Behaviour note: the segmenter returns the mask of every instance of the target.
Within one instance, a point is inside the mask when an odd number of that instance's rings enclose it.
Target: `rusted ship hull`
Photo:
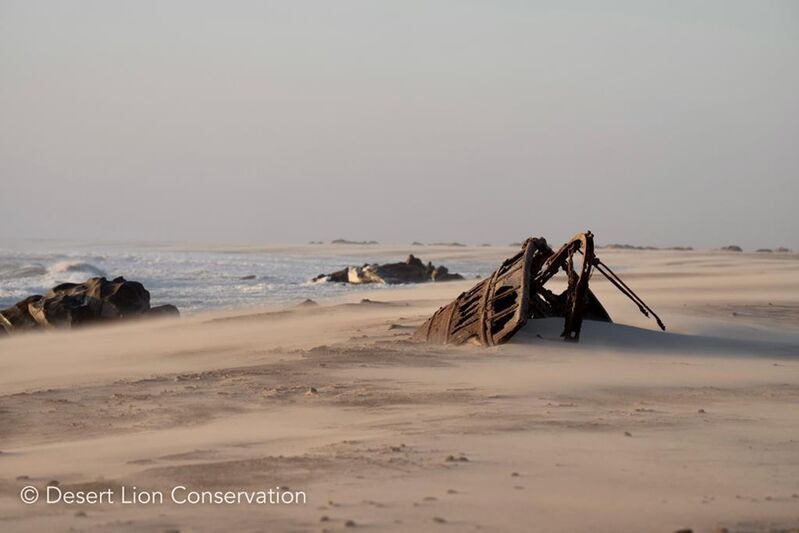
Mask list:
[[[495,346],[506,342],[531,318],[563,317],[565,321],[562,336],[567,340],[575,341],[579,339],[582,321],[587,319],[611,322],[611,317],[587,285],[595,267],[638,305],[644,315],[652,311],[594,255],[593,234],[587,232],[578,234],[557,251],[551,249],[544,238],[530,238],[525,241],[520,252],[504,261],[496,271],[446,306],[442,307],[420,326],[411,338],[415,341],[442,344],[459,344],[474,342],[484,346]],[[567,288],[559,295],[543,286],[562,269],[566,274]],[[652,312],[661,327],[665,329],[657,315]]]
[[[491,346],[503,343],[515,333],[526,322],[532,276],[534,265],[540,266],[546,260],[545,241],[541,247],[538,239],[528,239],[518,254],[506,260],[490,277],[486,278],[445,307],[441,308],[420,327],[413,336],[414,340],[445,344],[460,344],[474,340],[485,346]]]

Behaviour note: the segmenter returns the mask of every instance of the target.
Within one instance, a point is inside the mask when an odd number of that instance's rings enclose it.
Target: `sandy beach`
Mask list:
[[[599,251],[666,321],[668,332],[661,332],[600,277],[591,282],[616,324],[586,322],[579,345],[560,341],[560,320],[531,321],[509,344],[495,348],[432,346],[407,342],[413,330],[432,312],[475,283],[471,280],[363,293],[315,307],[200,314],[176,320],[145,321],[77,331],[22,335],[0,341],[0,531],[17,531],[281,531],[673,531],[689,527],[696,531],[795,531],[799,526],[799,262],[796,255],[655,251]],[[306,504],[195,504],[173,502],[170,491],[180,485],[187,491],[247,492],[273,489],[306,494]],[[100,504],[21,503],[20,490],[33,485],[44,498],[49,485],[63,492],[112,490],[117,500]],[[430,259],[446,261],[448,256],[502,258],[506,248],[428,249]],[[121,503],[120,492],[133,490],[167,495],[164,503]]]
[[[799,533],[799,98],[799,1],[685,0],[672,2],[256,1],[81,2],[0,0],[0,533],[338,533]]]

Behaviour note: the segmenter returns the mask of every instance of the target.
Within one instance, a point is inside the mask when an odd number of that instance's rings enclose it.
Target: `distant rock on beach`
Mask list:
[[[10,307],[0,311],[0,333],[13,333],[27,330],[72,327],[108,321],[146,316],[175,316],[179,314],[178,310],[174,305],[150,306],[150,294],[140,282],[128,281],[121,276],[109,281],[104,277],[96,277],[79,284],[73,283],[63,283],[53,288],[45,295],[32,295]]]
[[[625,250],[657,250],[657,248],[652,246],[643,246],[627,244],[613,243],[608,244],[597,247],[599,248],[614,250],[616,249]]]
[[[727,245],[729,246],[725,246],[721,247],[721,251],[732,252],[741,252],[743,251],[741,247],[737,245]]]
[[[662,248],[653,246],[645,246],[626,244],[613,243],[600,246],[598,248],[614,250],[657,250],[680,251],[693,251],[693,247],[687,246],[674,246]]]
[[[355,245],[375,245],[379,244],[378,242],[373,240],[367,241],[353,241],[345,239],[340,238],[331,241],[331,244]]]
[[[404,262],[384,264],[365,264],[359,267],[350,267],[328,274],[321,274],[313,279],[314,282],[325,281],[358,284],[374,283],[389,284],[435,282],[465,279],[460,274],[450,273],[445,266],[435,266],[429,262],[425,265],[421,260],[411,254]]]

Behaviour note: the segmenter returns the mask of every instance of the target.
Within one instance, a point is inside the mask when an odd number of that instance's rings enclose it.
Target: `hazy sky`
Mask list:
[[[555,242],[583,229],[592,229],[600,242],[713,247],[734,242],[746,247],[799,245],[799,2],[754,1],[564,2],[437,0],[409,1],[62,1],[0,1],[0,237],[177,240],[282,243],[342,237],[397,242],[450,240],[503,243],[540,233]]]

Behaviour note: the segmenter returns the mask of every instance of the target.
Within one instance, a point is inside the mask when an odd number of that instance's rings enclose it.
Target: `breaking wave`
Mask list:
[[[85,276],[87,274],[91,277],[108,277],[104,270],[89,263],[79,262],[62,261],[54,264],[48,269],[48,273],[53,275],[66,274],[71,274],[76,273]]]
[[[15,263],[11,263],[7,264],[0,264],[0,280],[12,280],[35,277],[42,276],[47,273],[47,269],[42,265],[38,263],[25,264]]]

